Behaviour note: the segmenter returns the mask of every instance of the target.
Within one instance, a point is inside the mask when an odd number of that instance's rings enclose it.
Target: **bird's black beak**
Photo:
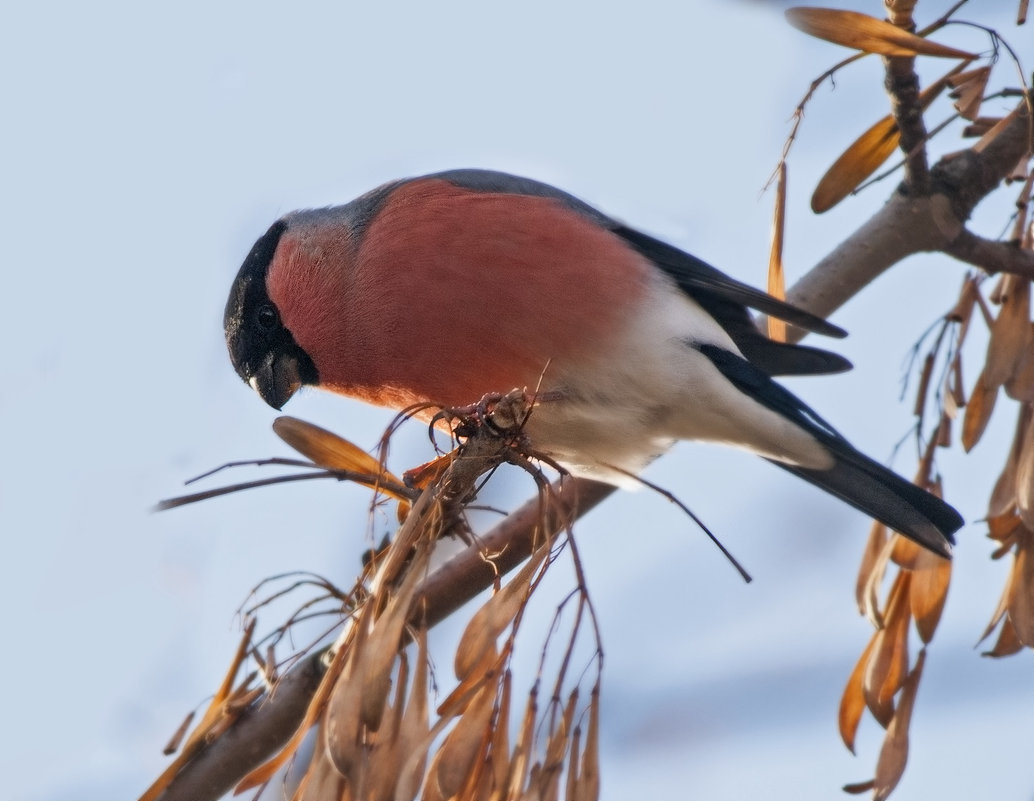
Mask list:
[[[295,355],[273,352],[268,354],[247,381],[267,404],[279,411],[303,384],[299,362]]]

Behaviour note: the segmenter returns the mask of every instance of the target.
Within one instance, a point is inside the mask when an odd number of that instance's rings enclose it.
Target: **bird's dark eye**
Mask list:
[[[279,316],[276,310],[272,305],[264,304],[257,309],[256,314],[256,319],[260,328],[269,331],[274,329],[279,324]]]

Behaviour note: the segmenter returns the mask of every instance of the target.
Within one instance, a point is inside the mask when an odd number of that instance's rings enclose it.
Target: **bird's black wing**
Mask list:
[[[815,333],[840,338],[847,336],[844,330],[813,314],[776,298],[763,291],[739,282],[703,261],[669,244],[627,226],[619,225],[613,231],[630,243],[633,247],[668,273],[687,294],[707,293],[759,311]]]
[[[827,423],[791,393],[741,357],[713,345],[695,345],[731,383],[747,395],[800,426],[822,444],[834,458],[834,465],[827,470],[811,469],[774,460],[769,460],[874,517],[928,549],[946,558],[950,557],[953,534],[964,522],[953,507],[859,452]]]
[[[768,375],[797,375],[842,372],[851,368],[850,362],[841,356],[822,349],[777,342],[768,338],[760,331],[748,312],[747,307],[813,332],[836,337],[847,336],[845,331],[821,318],[729,277],[709,264],[679,249],[632,228],[616,223],[612,230],[640,253],[666,272],[684,292],[698,302],[728,333],[745,357],[753,364]]]

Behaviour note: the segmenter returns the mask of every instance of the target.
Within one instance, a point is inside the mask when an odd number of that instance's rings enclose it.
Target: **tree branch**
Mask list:
[[[491,585],[496,576],[505,574],[519,565],[531,554],[545,513],[548,537],[554,536],[590,510],[616,490],[615,486],[585,479],[567,477],[550,485],[551,500],[546,506],[538,496],[529,500],[472,545],[446,563],[427,579],[417,591],[413,617],[415,623],[433,626]]]
[[[989,240],[978,236],[964,229],[948,247],[946,252],[963,262],[979,267],[990,274],[1001,273],[1009,273],[1019,275],[1034,281],[1034,252],[1020,248],[1018,243]]]
[[[179,771],[159,797],[160,801],[216,801],[228,792],[251,770],[261,764],[281,748],[301,723],[325,671],[322,651],[307,657],[277,681],[275,688],[251,705],[216,741],[205,747]]]
[[[899,148],[905,155],[905,183],[913,193],[921,196],[929,193],[931,181],[925,145],[927,134],[920,97],[919,80],[914,68],[915,57],[884,57],[885,73],[885,87],[891,99],[891,109],[900,135]]]
[[[1011,115],[970,150],[942,158],[931,172],[933,192],[926,196],[908,196],[898,189],[879,211],[800,279],[787,294],[787,301],[826,318],[888,268],[908,256],[919,252],[934,251],[955,255],[953,248],[961,252],[973,252],[975,236],[966,231],[964,224],[978,203],[1000,184],[1031,149],[1031,118],[1028,108],[1028,98],[1024,98]],[[1030,268],[1028,258],[1004,259],[1001,249],[995,249],[995,269],[1027,275]],[[799,340],[801,331],[789,334]]]
[[[899,147],[905,155],[905,182],[912,194],[927,195],[930,189],[930,175],[925,145],[928,136],[920,100],[919,80],[915,70],[915,58],[911,56],[893,56],[883,58],[885,73],[885,88],[891,98],[891,109],[900,135]],[[885,0],[884,4],[891,23],[911,33],[916,29],[913,14],[916,0]]]
[[[976,206],[1012,172],[1024,157],[1029,155],[1034,147],[1034,133],[1032,129],[1031,98],[1030,93],[1022,98],[1016,108],[978,141],[971,149],[942,158],[933,170],[934,192],[946,195],[950,199],[955,216],[962,221],[968,220]]]

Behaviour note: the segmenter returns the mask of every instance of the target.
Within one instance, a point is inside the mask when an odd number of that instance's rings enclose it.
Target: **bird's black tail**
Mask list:
[[[963,519],[953,507],[859,452],[842,440],[824,438],[823,443],[836,460],[834,466],[827,470],[811,469],[771,460],[779,466],[843,500],[939,555],[950,558],[954,542],[953,533],[963,525]]]
[[[964,522],[954,508],[859,452],[831,426],[799,399],[741,356],[714,345],[694,344],[695,348],[708,358],[722,374],[742,392],[807,432],[826,448],[834,460],[833,466],[826,470],[807,468],[770,459],[774,463],[867,513],[937,554],[950,559],[954,533]]]

